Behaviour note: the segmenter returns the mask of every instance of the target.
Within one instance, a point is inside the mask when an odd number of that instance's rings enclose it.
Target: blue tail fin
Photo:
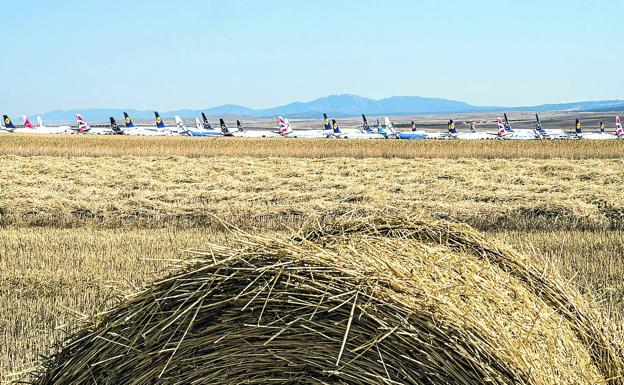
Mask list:
[[[543,127],[541,123],[541,121],[537,113],[536,116],[536,130],[541,134],[545,134],[546,132]]]
[[[127,112],[123,112],[123,113],[125,120],[125,124],[126,128],[131,128],[135,127],[133,123],[131,118],[130,117]]]
[[[123,131],[118,125],[113,117],[110,117],[110,124],[111,130],[113,133],[114,134],[123,134]]]
[[[454,121],[451,118],[448,123],[448,130],[450,134],[454,135],[458,134],[457,129],[456,129]]]
[[[332,131],[332,125],[331,127],[329,119],[326,113],[323,114],[324,118],[324,130],[327,131]]]
[[[582,134],[583,132],[582,126],[580,120],[578,119],[576,119],[575,128],[576,133],[578,134]]]
[[[332,119],[332,128],[334,133],[337,134],[341,134],[341,132],[337,123],[335,119]]]
[[[214,130],[210,123],[209,122],[205,114],[205,113],[202,112],[203,125],[204,129],[209,130]]]
[[[9,117],[7,116],[9,115],[3,115],[3,117],[5,128],[10,129],[14,129],[16,128]]]
[[[362,131],[366,133],[371,133],[373,132],[367,119],[365,115],[366,114],[362,114],[363,123],[362,127]]]
[[[163,121],[158,112],[154,111],[156,123],[156,127],[159,128],[164,128],[166,127]]]
[[[417,131],[416,125],[414,121],[411,121],[411,131],[413,132]]]
[[[604,134],[605,132],[605,126],[603,121],[600,121],[600,132]]]
[[[504,124],[506,131],[511,132],[513,132],[512,126],[511,128],[506,112],[505,114],[504,112]]]
[[[224,120],[222,119],[220,119],[220,126],[221,130],[224,135],[230,134],[230,132]]]
[[[240,121],[238,119],[237,122],[237,130],[240,132],[245,132],[245,130]]]

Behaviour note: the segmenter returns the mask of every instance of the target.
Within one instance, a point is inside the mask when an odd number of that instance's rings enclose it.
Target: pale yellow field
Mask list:
[[[557,269],[592,300],[597,302],[612,322],[621,326],[624,307],[624,266],[621,256],[624,251],[624,213],[622,143],[545,142],[528,144],[494,143],[369,143],[338,141],[211,141],[170,139],[57,137],[37,138],[14,136],[0,139],[0,382],[18,378],[8,374],[30,368],[63,334],[59,327],[110,306],[120,294],[128,292],[164,273],[168,259],[184,257],[183,248],[205,248],[208,243],[228,243],[223,221],[251,232],[286,231],[313,217],[322,220],[348,215],[359,216],[373,212],[414,212],[468,223],[545,261],[548,268]]]

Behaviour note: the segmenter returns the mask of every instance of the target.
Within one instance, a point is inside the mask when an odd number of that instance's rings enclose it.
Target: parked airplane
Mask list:
[[[179,117],[177,116],[175,117],[176,125],[175,127],[166,126],[164,122],[157,111],[154,111],[156,126],[156,131],[160,133],[160,135],[164,135],[168,136],[175,135],[188,135],[186,128],[182,122],[181,126],[178,121]]]
[[[353,131],[347,131],[345,132],[341,131],[335,119],[332,119],[332,125],[333,133],[334,137],[344,139],[385,139],[385,136],[380,134],[374,133],[369,133]]]
[[[235,136],[242,137],[255,138],[276,137],[280,137],[280,134],[278,132],[263,130],[257,130],[247,131],[243,126],[239,120],[237,120],[237,131]]]
[[[495,134],[484,132],[477,132],[475,126],[475,122],[471,123],[471,131],[467,133],[462,133],[458,132],[455,126],[455,123],[451,118],[448,123],[448,129],[449,135],[448,137],[452,139],[469,140],[480,140],[497,139],[497,136]]]
[[[509,140],[533,140],[538,139],[538,136],[534,130],[520,130],[514,131],[511,127],[505,113],[505,121],[500,117],[498,117],[498,125],[499,129],[498,131],[498,135],[500,139]]]
[[[393,126],[388,117],[386,117],[386,127],[390,133],[399,139],[411,140],[432,139],[444,139],[447,134],[441,133],[430,133],[422,130],[418,130],[414,121],[411,121],[411,131],[406,131],[398,132],[394,130]]]
[[[70,131],[70,126],[53,126],[49,127],[45,125],[41,117],[37,115],[37,125],[35,128],[39,133],[52,134],[59,134],[66,133]]]
[[[616,116],[616,134],[618,137],[619,138],[624,138],[624,130],[622,127],[621,121],[619,116]]]
[[[373,139],[386,139],[388,135],[387,131],[382,127],[377,117],[377,129],[373,130],[368,121],[365,115],[366,114],[362,114],[363,124],[361,133],[364,134],[373,135],[375,136],[370,138]]]
[[[280,133],[283,137],[290,138],[318,139],[332,137],[333,135],[333,131],[329,122],[329,120],[326,114],[324,114],[324,130],[299,130],[295,131],[289,123],[288,119],[281,117],[278,118],[278,122]]]
[[[179,116],[176,116],[177,132],[182,135],[197,137],[220,137],[224,135],[222,133],[214,129],[210,130],[206,130],[201,122],[196,117],[196,128],[193,130],[187,128],[184,124],[182,120]]]
[[[600,120],[600,132],[596,133],[595,132],[591,133],[585,133],[582,128],[581,123],[577,118],[576,123],[575,129],[577,138],[585,140],[613,140],[618,139],[618,136],[613,134],[607,133],[605,130],[604,122]],[[617,125],[617,120],[616,123]]]
[[[22,116],[23,122],[24,122],[23,127],[16,127],[14,126],[10,131],[10,132],[20,134],[35,134],[40,133],[35,130],[33,125],[28,118],[24,115]],[[6,121],[7,117],[10,120],[9,116],[5,116],[5,124],[8,128],[9,125],[6,125]],[[13,125],[12,122],[11,125]]]
[[[203,127],[205,130],[218,131],[213,128],[209,122],[204,112],[201,113],[203,123]]]
[[[542,139],[569,139],[569,135],[561,129],[544,129],[539,118],[538,114],[536,114],[536,130],[539,135]]]
[[[111,128],[95,127],[90,127],[89,125],[81,115],[82,114],[76,114],[76,118],[78,126],[75,128],[72,127],[71,130],[77,133],[83,134],[98,135],[105,135],[112,134]]]
[[[386,130],[387,129],[383,127],[379,119],[380,118],[376,118],[377,129],[377,133],[381,134],[382,135],[386,138],[390,137],[391,136],[393,137],[394,135]]]
[[[3,115],[3,124],[5,124],[1,127],[3,132],[7,132],[12,133],[16,132],[19,129],[13,123],[11,118],[7,115]]]
[[[161,131],[153,126],[136,126],[127,112],[123,112],[125,123],[125,127],[122,132],[126,135],[135,136],[168,136],[172,133],[165,131]]]
[[[119,127],[119,126],[113,117],[109,117],[110,121],[110,126],[112,134],[117,135],[123,135],[125,134],[123,129]]]

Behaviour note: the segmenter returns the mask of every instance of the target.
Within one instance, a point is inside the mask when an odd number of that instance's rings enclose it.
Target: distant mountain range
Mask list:
[[[325,112],[334,117],[350,117],[365,113],[372,115],[415,115],[492,112],[499,111],[564,111],[599,112],[620,111],[624,110],[624,100],[592,101],[520,107],[486,106],[475,106],[461,101],[413,96],[398,96],[377,100],[371,99],[349,94],[344,94],[319,98],[308,102],[298,102],[267,109],[253,109],[242,106],[229,104],[200,110],[189,110],[159,111],[164,118],[172,118],[175,114],[188,118],[198,116],[202,112],[211,117],[271,118],[283,115],[292,118],[315,118]],[[74,121],[76,113],[81,113],[88,121],[99,122],[106,121],[111,116],[121,119],[123,110],[127,112],[136,120],[153,119],[153,111],[110,109],[84,109],[82,110],[58,110],[40,114],[46,122],[55,123]]]

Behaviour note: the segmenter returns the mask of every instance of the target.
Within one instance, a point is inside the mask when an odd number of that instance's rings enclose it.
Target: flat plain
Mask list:
[[[123,296],[166,272],[170,260],[186,257],[185,249],[204,249],[211,243],[227,244],[231,235],[225,228],[231,225],[251,233],[286,232],[310,220],[322,221],[345,216],[359,217],[372,213],[421,213],[428,216],[466,223],[541,260],[547,267],[558,270],[588,298],[598,304],[615,329],[621,325],[624,307],[623,256],[624,198],[622,194],[624,141],[605,142],[577,141],[520,143],[486,142],[366,142],[334,140],[243,140],[239,139],[197,140],[182,138],[131,138],[66,136],[40,137],[3,135],[0,144],[0,381],[17,380],[12,374],[35,366],[38,355],[47,354],[68,326],[81,317],[102,311]]]

